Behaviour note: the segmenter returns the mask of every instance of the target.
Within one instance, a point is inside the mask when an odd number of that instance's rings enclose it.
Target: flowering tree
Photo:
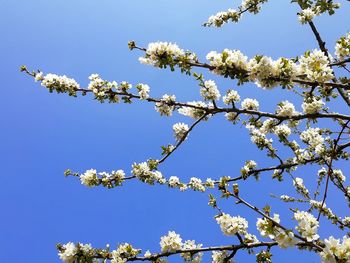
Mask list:
[[[110,262],[114,263],[136,261],[165,262],[168,257],[178,255],[186,262],[201,262],[205,253],[211,253],[212,263],[232,262],[237,252],[243,250],[255,255],[257,262],[272,262],[272,247],[288,248],[293,247],[319,254],[323,262],[350,262],[350,237],[345,234],[350,229],[350,217],[333,212],[327,202],[327,194],[331,186],[344,196],[346,204],[350,204],[350,186],[345,185],[345,177],[337,165],[349,157],[350,115],[331,110],[332,100],[350,107],[350,79],[346,76],[350,71],[346,67],[350,60],[350,34],[343,35],[335,44],[335,57],[331,54],[313,22],[313,17],[327,14],[331,15],[341,6],[331,0],[292,0],[301,8],[297,18],[301,24],[309,26],[316,39],[318,47],[295,58],[279,58],[275,60],[267,56],[259,55],[249,58],[238,50],[210,51],[203,62],[193,51],[185,51],[175,44],[166,42],[155,42],[143,47],[130,40],[128,47],[141,52],[140,62],[157,68],[175,70],[197,79],[202,101],[182,102],[177,100],[175,95],[166,94],[159,98],[151,97],[148,84],[136,84],[135,88],[128,82],[106,81],[97,74],[91,74],[89,85],[84,89],[73,78],[29,70],[23,65],[20,70],[32,77],[51,92],[66,93],[70,96],[90,95],[99,102],[120,103],[130,104],[138,100],[154,104],[157,112],[162,116],[170,117],[175,111],[192,119],[192,124],[174,123],[173,128],[175,143],[163,146],[160,158],[150,158],[143,162],[132,164],[130,175],[121,170],[107,172],[91,169],[84,172],[65,171],[65,175],[76,177],[87,187],[100,187],[113,188],[120,187],[130,180],[139,180],[150,185],[159,184],[184,191],[191,190],[200,192],[211,191],[208,204],[217,212],[215,219],[224,235],[234,237],[237,241],[228,245],[205,246],[192,240],[183,241],[179,234],[172,231],[160,238],[160,251],[144,252],[127,243],[120,244],[115,248],[94,248],[89,244],[75,243],[57,244],[58,256],[65,262]],[[198,124],[209,121],[213,116],[223,114],[231,124],[243,124],[247,129],[254,144],[277,164],[270,166],[259,165],[253,160],[247,160],[237,176],[205,179],[193,177],[188,181],[175,176],[163,176],[160,170],[163,163],[178,150]],[[248,201],[249,197],[239,191],[239,186],[247,180],[256,179],[267,173],[271,173],[274,180],[282,181],[286,176],[292,178],[295,196],[274,196],[291,208],[294,225],[292,229],[285,225],[286,219],[281,220],[278,212],[269,206],[259,208]],[[213,80],[207,79],[195,69],[203,69],[222,77],[235,80],[238,86],[251,82],[264,89],[283,88],[289,91],[291,95],[302,97],[303,103],[296,106],[286,100],[277,103],[275,112],[261,111],[259,100],[252,98],[242,98],[236,90],[230,89],[223,93]],[[244,13],[258,14],[262,6],[268,0],[244,0],[236,10],[232,9],[211,16],[203,26],[220,27],[229,22],[239,22]],[[235,200],[236,205],[247,206],[257,217],[256,226],[261,235],[257,237],[249,232],[247,220],[239,215],[232,216],[224,211],[219,205],[226,200]],[[319,168],[313,188],[306,187],[296,171],[299,166],[315,165]],[[331,232],[324,240],[318,234],[321,216],[344,232],[344,237],[340,239],[333,237]],[[289,157],[285,158],[279,155],[279,148],[288,149]]]

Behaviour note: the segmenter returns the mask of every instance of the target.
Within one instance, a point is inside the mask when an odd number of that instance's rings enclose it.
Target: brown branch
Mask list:
[[[350,58],[349,58],[339,61],[329,64],[329,66],[333,67],[334,66],[343,66],[345,64],[350,63]]]
[[[195,127],[197,125],[209,115],[207,113],[205,114],[191,125],[188,131],[184,133],[184,135],[177,143],[174,148],[161,159],[158,162],[158,164],[160,164],[164,162],[172,153],[176,151],[181,144],[185,141],[188,135]]]
[[[345,129],[349,123],[349,121],[343,125],[341,130],[339,133],[337,138],[334,142],[334,144],[331,156],[329,157],[331,158],[328,166],[327,176],[325,189],[322,202],[317,219],[319,221],[323,207],[325,203],[327,196],[329,181],[329,180],[333,173],[332,164],[334,159],[336,155],[336,150],[338,142],[339,143],[341,136],[345,130]]]

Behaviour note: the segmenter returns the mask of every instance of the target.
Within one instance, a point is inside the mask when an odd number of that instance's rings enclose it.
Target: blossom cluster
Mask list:
[[[259,108],[259,102],[255,99],[247,98],[243,100],[241,104],[242,109],[246,110],[250,110],[257,111]]]
[[[220,225],[221,230],[225,235],[229,236],[233,236],[237,234],[241,234],[243,235],[247,233],[248,223],[245,218],[243,218],[239,216],[235,216],[233,217],[227,214],[224,213],[216,218],[217,223]]]
[[[45,75],[41,72],[33,73],[35,81],[41,81],[41,85],[47,88],[51,92],[55,91],[58,93],[67,93],[71,96],[76,96],[77,91],[81,91],[84,96],[88,92],[92,93],[98,101],[103,102],[107,100],[112,103],[119,103],[121,95],[125,103],[130,103],[132,98],[138,98],[141,100],[145,100],[149,98],[150,87],[146,84],[141,83],[136,85],[136,88],[138,92],[138,97],[135,95],[128,92],[133,87],[129,82],[123,81],[118,84],[116,81],[107,81],[101,78],[100,74],[91,74],[89,77],[89,82],[86,89],[81,89],[79,84],[75,80],[64,75],[62,76],[50,73]]]
[[[104,80],[97,74],[91,74],[89,77],[90,83],[89,83],[87,88],[93,92],[96,97],[97,98],[102,99],[107,95],[105,94],[109,92],[113,89],[111,88],[117,88],[118,86],[116,82],[109,82]],[[126,83],[122,86],[126,86],[127,88],[126,90],[132,87],[131,86],[131,85],[127,83]],[[117,96],[115,102],[118,102],[119,100]]]
[[[300,63],[300,73],[301,75],[305,74],[307,79],[311,81],[315,81],[321,83],[331,80],[334,78],[333,71],[329,64],[330,63],[329,58],[320,50],[316,50],[316,49],[311,52],[307,52],[302,56],[301,56],[299,61]]]
[[[227,105],[234,104],[235,102],[239,102],[241,98],[240,97],[240,96],[236,90],[230,90],[232,89],[228,90],[225,96],[223,96],[223,102]]]
[[[178,234],[173,231],[169,231],[167,235],[166,236],[162,236],[161,239],[160,244],[162,253],[163,252],[173,252],[181,249],[182,245],[182,239],[179,234]]]
[[[255,167],[256,169],[257,163],[255,161],[251,160],[247,161],[246,161],[245,165],[241,168],[241,173],[243,177],[243,178],[247,178],[250,174]]]
[[[180,179],[176,176],[170,176],[170,178],[168,180],[168,186],[172,188],[178,188],[181,190],[179,191],[184,191],[188,189],[189,188],[195,191],[199,191],[202,192],[206,191],[206,187],[209,188],[214,188],[215,184],[215,181],[210,178],[207,178],[205,182],[202,182],[201,178],[191,177],[189,182],[187,184],[180,181]]]
[[[128,261],[128,259],[132,258],[138,255],[141,251],[141,250],[133,248],[129,243],[123,243],[125,244],[120,244],[117,249],[112,251],[111,253],[112,255],[111,263],[124,263]]]
[[[256,14],[260,12],[262,3],[267,2],[267,0],[243,0],[237,11],[233,9],[228,9],[227,11],[223,11],[219,12],[216,14],[209,17],[207,22],[203,25],[205,26],[209,26],[220,27],[230,21],[233,22],[238,22],[242,16],[243,12],[247,11],[251,13]]]
[[[278,229],[278,234],[275,235],[275,241],[278,243],[279,247],[283,248],[294,247],[294,246],[297,242],[297,241],[292,231],[286,231],[279,228]]]
[[[278,136],[283,139],[289,136],[292,132],[290,128],[285,124],[280,124],[282,125],[275,126],[274,129],[274,133]]]
[[[212,254],[212,263],[233,263],[233,261],[232,259],[228,259],[229,255],[230,254],[226,251],[214,251]]]
[[[293,247],[297,242],[293,232],[289,230],[285,230],[277,226],[275,223],[280,223],[280,219],[278,214],[274,214],[271,220],[267,218],[259,218],[256,225],[258,230],[263,237],[267,237],[275,240],[281,248]]]
[[[204,191],[206,190],[204,185],[203,184],[201,179],[195,177],[191,177],[190,180],[190,182],[188,184],[189,187],[195,191],[205,192]]]
[[[160,113],[163,117],[163,115],[167,116],[171,116],[173,111],[174,111],[175,107],[173,104],[176,102],[176,96],[174,95],[170,95],[164,94],[161,100],[161,101],[156,103],[155,107],[156,111]]]
[[[138,59],[143,64],[149,65],[160,68],[167,68],[168,65],[173,71],[175,66],[178,66],[184,72],[188,73],[189,69],[188,64],[191,63],[195,63],[197,60],[196,54],[182,49],[176,44],[167,42],[154,42],[149,44],[145,52],[145,56]]]
[[[318,14],[312,9],[314,8],[308,8],[301,10],[301,11],[298,15],[299,22],[302,24],[305,24],[312,21],[312,19]]]
[[[145,100],[149,98],[150,87],[146,84],[141,83],[136,86],[137,90],[138,88],[138,94],[139,92],[140,99]]]
[[[200,91],[201,94],[205,101],[206,100],[215,100],[213,101],[220,99],[221,96],[216,84],[213,80],[209,80],[205,81]]]
[[[303,179],[298,177],[293,180],[293,184],[297,192],[304,196],[304,197],[308,198],[309,196],[309,192],[307,188],[305,186],[303,182]]]
[[[211,104],[207,104],[201,101],[193,101],[191,102],[186,102],[188,103],[186,104],[194,107],[183,106],[179,108],[178,113],[182,115],[190,117],[194,119],[198,119],[202,117],[206,114],[206,109],[208,108],[212,108],[212,106]]]
[[[273,139],[268,139],[265,132],[261,129],[257,129],[252,126],[248,125],[247,127],[250,131],[251,141],[261,150],[265,148],[271,150],[272,150],[273,147],[272,146]]]
[[[260,218],[258,219],[256,224],[257,228],[260,233],[261,236],[266,237],[273,239],[275,238],[278,233],[278,230],[275,225],[274,222],[280,223],[280,219],[278,214],[274,214],[272,218],[273,220],[273,221],[267,218]]]
[[[184,140],[189,130],[189,128],[187,124],[183,123],[177,123],[173,125],[174,136],[178,142],[179,141]]]
[[[215,73],[227,77],[236,78],[243,82],[248,80],[256,83],[263,88],[271,88],[281,84],[282,85],[286,85],[296,77],[300,77],[310,81],[315,81],[319,83],[323,83],[332,79],[333,77],[333,71],[329,65],[330,61],[324,54],[322,51],[316,49],[311,52],[306,52],[299,60],[299,64],[290,59],[284,58],[280,58],[275,61],[270,57],[258,55],[249,60],[239,50],[230,50],[226,49],[220,53],[212,50],[206,57],[214,68],[211,70]]]
[[[162,61],[168,59],[173,59],[184,55],[185,52],[177,45],[172,43],[164,42],[158,42],[154,43],[150,43],[147,48],[145,57],[140,57],[139,60],[141,63],[146,64],[152,65],[157,67],[161,67],[162,65]],[[167,63],[167,61],[164,62]]]
[[[344,183],[346,179],[346,177],[343,173],[342,170],[338,169],[333,169],[332,174],[333,177],[336,178],[337,181],[341,183]]]
[[[184,262],[197,263],[201,262],[202,261],[203,253],[198,253],[194,254],[189,252],[185,253],[182,253],[180,254],[181,256],[184,260]],[[194,249],[198,249],[202,247],[202,244],[196,244],[194,240],[186,240],[183,244],[182,249],[187,250]]]
[[[162,184],[166,183],[166,179],[165,179],[160,171],[155,170],[151,168],[148,162],[143,162],[139,163],[134,163],[132,166],[132,174],[137,177],[141,181],[152,185],[156,182]]]
[[[41,72],[35,74],[35,80],[37,81],[41,81],[41,85],[47,88],[51,92],[55,91],[58,93],[68,93],[71,95],[75,96],[76,92],[76,90],[80,88],[80,86],[74,79],[70,78],[69,78],[65,75],[61,76],[54,74],[50,73],[45,75]]]
[[[206,26],[211,26],[220,27],[230,21],[234,22],[238,22],[242,14],[233,9],[229,9],[226,11],[221,11],[209,17],[207,22],[203,25]]]
[[[162,253],[163,252],[175,252],[181,250],[186,250],[197,249],[202,247],[202,244],[196,244],[194,240],[187,240],[184,242],[182,242],[182,237],[181,239],[180,235],[173,231],[169,231],[167,235],[161,237],[160,244]],[[197,263],[201,262],[203,255],[203,253],[195,253],[185,252],[180,254],[182,258],[183,258],[185,262]]]
[[[315,240],[318,240],[319,236],[317,233],[319,225],[319,223],[315,217],[311,214],[307,212],[303,211],[299,211],[294,213],[294,219],[298,221],[298,226],[296,226],[296,230],[309,242],[311,242]]]
[[[296,110],[295,111],[295,106],[287,100],[279,103],[276,110],[276,114],[279,116],[284,117],[291,117],[298,114]]]
[[[308,144],[311,150],[316,150],[314,151],[318,154],[322,154],[323,153],[325,149],[324,142],[325,140],[323,136],[322,135],[322,130],[319,128],[311,128],[311,127],[304,131],[300,134],[300,138],[304,143]]]
[[[337,239],[332,236],[331,236],[327,239],[325,239],[324,244],[325,242],[325,247],[321,253],[320,253],[322,261],[323,262],[349,262],[350,256],[350,238],[346,236],[343,237],[342,242],[338,239]]]
[[[58,255],[61,260],[66,263],[72,263],[76,262],[77,259],[81,260],[85,258],[86,262],[98,263],[99,261],[98,259],[94,258],[95,252],[91,245],[92,244],[84,244],[80,243],[74,244],[73,242],[69,242],[67,243],[59,246],[59,251]]]
[[[323,99],[318,99],[314,97],[310,97],[312,98],[306,98],[302,104],[302,108],[304,113],[307,114],[314,114],[320,112],[325,104],[322,100]]]
[[[79,176],[80,178],[81,184],[82,184],[89,187],[97,186],[101,184],[106,187],[110,188],[121,185],[125,178],[125,174],[123,170],[112,171],[111,173],[103,172],[97,173],[96,169],[89,169]]]
[[[293,60],[285,58],[280,58],[274,62],[270,57],[262,56],[256,56],[249,60],[238,50],[230,50],[226,49],[221,53],[214,51],[209,52],[206,58],[210,61],[210,65],[214,67],[212,71],[217,74],[222,75],[226,77],[237,78],[241,81],[249,80],[256,83],[260,86],[266,88],[271,88],[280,84],[285,85],[298,76],[304,76],[306,80],[322,83],[332,79],[333,77],[333,72],[329,65],[329,59],[324,55],[322,51],[316,49],[311,52],[306,52],[300,59],[300,64],[296,64]]]
[[[340,60],[350,56],[350,34],[349,32],[346,36],[342,36],[339,40],[337,40],[335,48],[335,53],[338,59],[340,59]]]

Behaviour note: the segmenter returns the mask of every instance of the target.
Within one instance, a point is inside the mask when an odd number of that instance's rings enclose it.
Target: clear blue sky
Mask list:
[[[29,68],[71,76],[85,86],[89,74],[96,73],[110,80],[148,83],[155,98],[165,93],[176,94],[181,101],[199,100],[199,91],[194,80],[187,76],[140,65],[137,58],[142,54],[128,51],[127,42],[132,39],[144,46],[149,42],[161,40],[175,42],[185,49],[194,50],[202,60],[209,51],[226,48],[239,49],[248,55],[265,54],[273,57],[301,55],[305,50],[317,47],[309,28],[298,23],[296,15],[298,8],[287,1],[272,0],[263,7],[262,13],[256,16],[246,15],[239,24],[231,24],[219,29],[202,28],[201,24],[212,14],[237,5],[239,1],[185,0],[127,0],[123,1],[101,0],[97,1],[83,0],[60,1],[56,0],[0,0],[0,66],[2,78],[0,111],[1,121],[1,140],[0,155],[1,165],[0,204],[1,208],[0,227],[0,262],[59,262],[55,246],[56,242],[81,241],[100,247],[108,243],[113,247],[120,242],[130,242],[136,247],[159,251],[159,237],[174,229],[185,239],[193,239],[205,245],[231,244],[233,240],[223,236],[213,217],[216,213],[207,204],[207,195],[189,191],[184,193],[158,186],[152,187],[135,181],[128,183],[123,187],[110,190],[101,188],[87,189],[76,178],[64,178],[63,172],[67,167],[79,172],[91,168],[108,171],[119,168],[129,171],[131,163],[159,157],[160,146],[173,142],[171,125],[181,120],[190,123],[189,119],[176,115],[172,118],[161,118],[150,104],[116,105],[100,104],[87,97],[74,99],[65,95],[51,94],[27,76],[18,72],[19,65],[26,64]],[[224,175],[236,176],[245,160],[254,159],[262,166],[273,163],[251,144],[246,129],[231,125],[220,115],[199,126],[181,148],[160,168],[165,176],[177,175],[185,180],[193,176],[217,178]],[[271,193],[284,194],[291,185],[290,179],[282,183],[272,182],[268,173],[259,184],[251,179],[241,186],[242,196],[262,207]],[[348,30],[350,4],[343,0],[344,8],[333,17],[316,18],[316,22],[332,51],[336,39]],[[277,102],[284,99],[295,101],[290,92],[278,90],[264,91],[251,84],[238,88],[242,97],[254,97],[259,99],[264,110],[273,110]],[[305,255],[303,262],[319,262],[319,258],[306,252],[275,249],[275,262],[292,262]],[[231,215],[240,214],[250,219],[250,231],[256,234],[254,213],[223,200],[219,204]],[[294,175],[304,178],[308,185],[314,185],[317,168],[302,169]],[[276,201],[272,200],[273,211],[280,212],[282,221],[291,226],[291,214]],[[236,86],[233,81],[220,79],[209,73],[205,77],[217,80],[222,91]],[[237,262],[255,262],[255,258],[241,252],[237,256]],[[321,230],[321,237],[331,230],[326,227]],[[340,197],[330,194],[330,200]],[[170,262],[179,262],[177,256]]]

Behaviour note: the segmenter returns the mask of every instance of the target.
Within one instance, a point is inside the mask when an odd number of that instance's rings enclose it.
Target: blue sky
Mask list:
[[[193,239],[205,245],[231,244],[233,240],[223,236],[213,217],[216,213],[207,205],[208,195],[189,191],[184,193],[158,186],[152,187],[135,181],[126,183],[124,187],[109,190],[100,188],[88,189],[74,178],[64,178],[63,171],[67,168],[78,171],[94,168],[107,171],[119,168],[129,172],[131,163],[159,157],[160,146],[173,142],[172,124],[179,121],[190,123],[189,119],[176,115],[172,118],[160,117],[151,104],[116,105],[100,104],[87,97],[75,98],[50,93],[17,69],[24,63],[31,69],[40,69],[46,73],[66,74],[86,86],[90,73],[98,73],[105,79],[150,84],[152,96],[158,97],[165,93],[176,94],[179,101],[199,100],[199,89],[194,80],[177,72],[155,69],[138,63],[139,52],[129,52],[127,42],[134,39],[142,47],[153,41],[170,41],[195,52],[203,59],[208,52],[225,48],[238,49],[248,55],[265,54],[275,58],[282,56],[293,57],[317,46],[309,28],[298,23],[296,15],[298,8],[287,1],[271,0],[258,16],[246,15],[239,24],[231,24],[219,29],[204,28],[200,26],[211,14],[237,5],[239,1],[183,0],[133,0],[123,1],[99,0],[43,1],[0,0],[0,66],[3,80],[1,84],[1,141],[0,154],[2,166],[0,192],[1,217],[0,222],[0,262],[59,262],[55,246],[56,242],[81,241],[100,248],[108,242],[113,247],[120,242],[130,242],[136,247],[159,251],[159,238],[170,230],[176,231],[185,239]],[[218,178],[224,175],[236,176],[245,160],[254,159],[262,166],[274,163],[251,144],[246,129],[227,123],[221,115],[199,126],[180,149],[160,168],[165,176],[177,175],[185,180],[193,176]],[[290,179],[282,183],[273,182],[267,174],[260,183],[250,180],[241,185],[243,196],[261,207],[267,204],[269,193],[286,194],[291,184]],[[318,18],[316,22],[332,51],[336,39],[349,30],[346,18],[350,11],[350,4],[343,0],[344,6],[335,16]],[[265,91],[249,84],[238,88],[241,96],[258,98],[264,110],[273,110],[277,102],[286,99],[297,102],[292,93],[278,89]],[[319,262],[318,257],[306,252],[276,249],[275,262],[292,262],[301,256],[305,256],[305,262]],[[243,207],[235,206],[232,201],[218,201],[226,212],[235,215],[240,214],[251,219],[249,230],[255,234],[255,214]],[[229,88],[236,88],[235,82],[206,73],[206,78],[216,80],[223,92]],[[272,199],[273,211],[280,212],[287,225],[292,226],[290,212]],[[310,186],[316,180],[314,168],[300,170],[296,175],[302,177]],[[237,262],[254,262],[255,258],[242,252],[237,255]],[[321,231],[321,235],[333,231],[326,226]],[[349,170],[344,163],[339,165],[345,172]],[[336,104],[337,110],[345,109],[342,104]],[[330,194],[330,201],[340,197]],[[338,212],[343,207],[337,204]],[[178,262],[176,256],[171,262]]]

